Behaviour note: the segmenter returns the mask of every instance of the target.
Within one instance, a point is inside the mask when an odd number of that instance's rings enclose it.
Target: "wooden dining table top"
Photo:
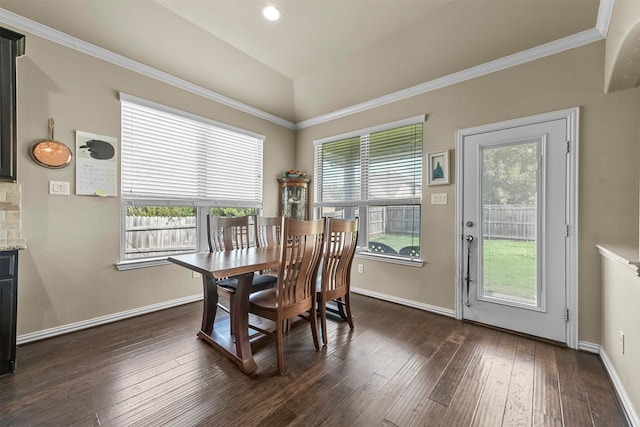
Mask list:
[[[209,275],[217,278],[228,277],[267,269],[278,268],[280,251],[279,245],[270,247],[254,247],[221,252],[202,252],[190,254],[178,255],[168,257],[169,261],[205,275]]]

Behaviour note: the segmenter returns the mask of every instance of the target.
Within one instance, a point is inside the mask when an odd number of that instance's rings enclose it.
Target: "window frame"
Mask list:
[[[136,258],[126,258],[126,228],[127,208],[135,206],[187,206],[195,208],[196,224],[195,228],[196,244],[195,250],[181,253],[194,253],[208,250],[206,228],[206,220],[207,214],[211,208],[252,208],[258,213],[262,212],[264,179],[263,169],[264,161],[264,144],[265,136],[246,130],[214,121],[210,119],[126,94],[120,93],[121,104],[128,103],[157,110],[161,113],[170,114],[196,121],[206,125],[243,135],[250,138],[256,138],[260,151],[259,156],[261,160],[259,170],[255,171],[256,186],[260,186],[256,193],[256,200],[232,200],[194,197],[182,198],[142,195],[131,195],[122,189],[123,185],[123,161],[121,161],[120,168],[121,193],[120,202],[120,249],[119,258],[115,265],[118,270],[126,270],[145,267],[169,264],[168,257],[173,255],[152,256]]]
[[[318,150],[324,144],[352,138],[359,138],[361,147],[360,152],[362,156],[362,146],[364,139],[369,140],[369,134],[426,122],[426,114],[413,117],[333,136],[314,140],[314,193],[313,212],[316,219],[322,215],[322,207],[345,207],[354,206],[358,208],[360,218],[359,227],[359,239],[356,257],[411,266],[422,266],[424,262],[421,257],[415,258],[399,255],[382,254],[371,252],[368,248],[369,207],[376,206],[403,206],[407,205],[418,206],[420,211],[420,225],[422,221],[423,209],[423,188],[418,197],[407,199],[398,199],[389,204],[390,199],[381,200],[365,199],[362,195],[358,201],[332,201],[326,202],[318,200],[322,195],[321,187],[322,183],[322,172],[318,170]],[[362,176],[360,187],[362,194],[366,193],[368,186],[368,180],[364,175],[368,174],[369,159],[364,160],[361,155],[359,162]],[[423,135],[423,145],[421,154],[422,168],[421,174],[424,175],[424,132]],[[421,251],[423,246],[422,227],[419,228],[419,236]]]

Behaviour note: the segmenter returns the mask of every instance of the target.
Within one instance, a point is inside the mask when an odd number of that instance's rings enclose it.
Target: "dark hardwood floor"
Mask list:
[[[356,328],[351,332],[345,322],[329,321],[329,346],[316,353],[307,322],[296,322],[285,339],[285,375],[276,374],[275,342],[270,338],[254,344],[258,371],[247,377],[232,362],[196,337],[201,318],[201,303],[195,303],[18,347],[17,373],[0,378],[0,426],[174,425],[293,426],[395,426],[626,426],[626,421],[599,357],[359,295],[352,296]]]

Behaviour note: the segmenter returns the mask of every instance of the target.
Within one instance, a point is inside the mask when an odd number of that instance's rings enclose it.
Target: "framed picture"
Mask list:
[[[447,149],[446,151],[431,153],[428,154],[428,185],[438,185],[449,184],[449,152]]]

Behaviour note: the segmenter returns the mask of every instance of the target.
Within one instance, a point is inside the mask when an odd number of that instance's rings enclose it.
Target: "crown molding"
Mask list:
[[[595,28],[600,32],[603,38],[607,38],[609,27],[613,12],[614,4],[614,0],[600,0],[597,18],[596,24]]]
[[[296,129],[301,129],[327,122],[388,104],[400,101],[415,96],[456,84],[482,76],[572,49],[605,39],[599,29],[593,28],[582,32],[495,60],[457,72],[389,94],[368,101],[297,123]]]
[[[192,83],[108,50],[74,37],[4,9],[0,8],[0,22],[14,27],[67,47],[135,72],[219,103],[224,105],[290,129],[295,129],[296,125],[292,122],[230,98]]]
[[[492,73],[602,40],[606,37],[613,10],[614,0],[600,0],[597,21],[594,28],[511,55],[460,71],[398,91],[338,110],[296,123],[284,119],[202,87],[74,37],[4,9],[0,8],[0,22],[28,32],[62,45],[171,85],[254,116],[293,130],[298,130],[317,125],[386,105]]]

